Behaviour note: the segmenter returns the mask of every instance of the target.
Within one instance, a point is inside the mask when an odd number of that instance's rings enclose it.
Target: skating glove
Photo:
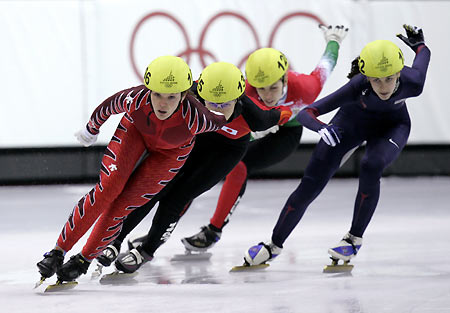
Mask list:
[[[330,41],[336,41],[340,45],[342,41],[346,36],[348,32],[348,28],[344,27],[343,25],[331,26],[327,26],[323,24],[319,24],[319,28],[323,31],[325,39],[327,43]]]
[[[399,34],[395,35],[399,38],[407,45],[408,45],[416,54],[419,47],[420,46],[425,44],[424,40],[424,36],[422,30],[415,26],[408,25],[404,24],[403,27],[405,29],[407,37],[406,37],[401,34]]]
[[[87,129],[86,127],[85,127],[74,134],[77,139],[80,143],[86,147],[87,147],[91,145],[97,141],[98,134],[95,135],[90,133]]]
[[[331,124],[320,129],[318,132],[321,137],[325,143],[333,147],[340,143],[342,138],[342,131],[337,127]]]

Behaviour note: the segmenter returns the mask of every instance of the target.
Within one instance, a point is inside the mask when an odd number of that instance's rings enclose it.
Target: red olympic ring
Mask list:
[[[163,12],[154,12],[146,15],[138,21],[132,33],[129,50],[132,68],[139,80],[141,80],[141,72],[137,67],[134,53],[134,49],[137,33],[144,23],[148,20],[154,17],[163,17],[173,21],[181,31],[185,41],[186,49],[177,54],[178,57],[186,56],[186,61],[189,65],[191,54],[198,53],[202,66],[206,68],[205,56],[211,57],[214,61],[218,61],[214,54],[203,47],[205,38],[208,30],[214,21],[220,18],[228,16],[234,17],[241,21],[249,27],[253,35],[256,45],[255,49],[259,49],[261,47],[258,35],[254,27],[245,17],[238,13],[228,11],[224,11],[211,17],[202,29],[199,41],[198,48],[192,48],[190,42],[189,37],[183,24],[170,14]],[[276,35],[281,25],[290,19],[297,17],[303,17],[313,19],[319,24],[325,24],[321,19],[312,13],[302,12],[294,12],[282,17],[275,25],[270,35],[267,47],[272,47]],[[240,69],[247,58],[255,50],[251,50],[240,60],[237,65]]]

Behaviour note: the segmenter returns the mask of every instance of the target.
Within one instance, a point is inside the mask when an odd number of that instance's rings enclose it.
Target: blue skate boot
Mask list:
[[[245,253],[244,260],[244,264],[241,266],[235,266],[230,270],[231,272],[264,269],[270,265],[265,262],[271,261],[275,258],[282,252],[282,248],[278,247],[271,241],[268,243],[261,242],[256,245],[249,248]]]
[[[353,269],[353,265],[349,264],[350,260],[357,255],[358,252],[362,245],[362,237],[357,237],[349,233],[347,233],[341,241],[334,247],[328,249],[328,252],[331,256],[332,264],[324,267],[323,273],[330,273],[349,272]],[[341,259],[343,262],[342,264],[338,264]]]
[[[344,237],[336,246],[329,249],[328,252],[331,256],[333,258],[339,259],[345,261],[350,261],[350,259],[356,256],[362,244],[362,238],[354,236],[349,233],[347,233]]]

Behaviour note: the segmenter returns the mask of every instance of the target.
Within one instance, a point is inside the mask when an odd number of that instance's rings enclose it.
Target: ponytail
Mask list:
[[[360,73],[358,62],[359,60],[359,56],[352,61],[351,65],[351,69],[347,77],[349,79],[353,78],[354,76]]]

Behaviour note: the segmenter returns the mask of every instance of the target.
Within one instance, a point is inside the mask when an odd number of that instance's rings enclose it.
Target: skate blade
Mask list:
[[[100,284],[111,284],[125,282],[129,282],[133,280],[133,278],[137,276],[138,272],[129,273],[125,273],[116,271],[115,272],[108,274],[103,275],[100,279]]]
[[[323,272],[324,273],[347,273],[351,272],[354,266],[350,264],[342,264],[340,265],[328,265],[324,267]]]
[[[46,279],[47,278],[42,276],[40,280],[41,281],[38,281],[35,285],[33,289],[35,289],[42,285],[43,283]]]
[[[231,268],[230,272],[237,272],[248,271],[252,271],[263,270],[270,266],[266,263],[263,264],[255,265],[247,265],[245,264],[241,266],[235,266]]]
[[[188,252],[184,254],[177,254],[173,256],[170,260],[171,261],[205,261],[210,259],[212,255],[212,253],[204,252],[195,253],[193,252]]]
[[[97,264],[97,268],[92,272],[91,276],[91,280],[93,280],[97,279],[101,276],[103,269],[103,265],[99,264]]]
[[[61,282],[57,281],[56,283],[51,285],[47,286],[44,292],[54,292],[68,290],[75,288],[77,286],[78,282],[74,281],[68,282]]]

